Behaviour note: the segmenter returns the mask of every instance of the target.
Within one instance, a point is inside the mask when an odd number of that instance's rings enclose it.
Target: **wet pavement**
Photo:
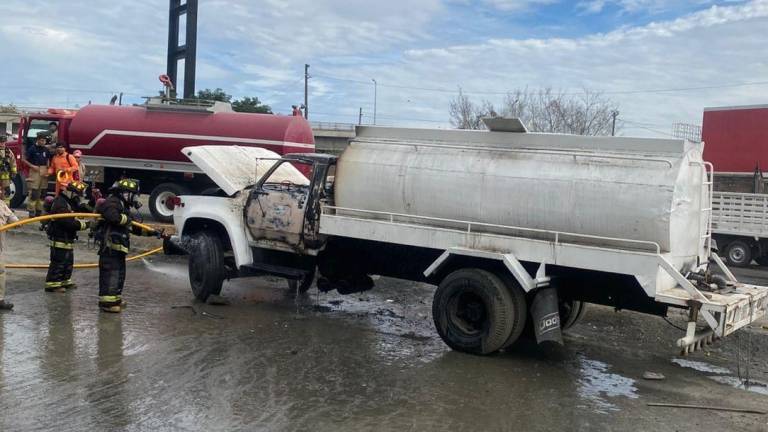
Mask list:
[[[586,318],[566,338],[567,348],[557,357],[548,357],[529,344],[488,358],[451,352],[440,340],[432,326],[430,307],[432,286],[381,278],[373,291],[349,296],[311,292],[296,299],[282,280],[261,278],[227,281],[224,292],[233,305],[215,307],[194,302],[188,286],[186,260],[182,257],[158,256],[129,265],[125,296],[130,305],[121,316],[97,312],[97,270],[78,270],[74,278],[81,288],[64,294],[44,294],[42,271],[9,270],[9,299],[16,303],[16,311],[0,314],[0,431],[49,430],[275,430],[279,431],[436,430],[737,430],[768,431],[768,416],[646,406],[653,401],[768,410],[768,387],[738,388],[748,368],[751,380],[768,383],[768,321],[681,360],[672,344],[681,333],[660,318],[591,306]],[[10,233],[7,262],[40,262],[48,258],[40,233]],[[76,253],[76,261],[94,261],[93,252],[81,247]],[[761,269],[742,272],[757,283],[765,276]],[[645,371],[662,373],[664,381],[642,380]],[[152,239],[137,243],[137,249],[149,249]],[[682,326],[682,316],[673,315],[669,321]]]

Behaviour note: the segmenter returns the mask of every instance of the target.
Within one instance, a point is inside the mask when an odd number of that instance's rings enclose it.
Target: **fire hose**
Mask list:
[[[101,218],[101,214],[91,213],[61,213],[41,216],[25,219],[12,223],[6,225],[0,226],[0,233],[20,226],[32,223],[50,220],[68,218],[88,218],[97,219]],[[11,269],[47,269],[49,265],[39,264],[8,264],[4,267]],[[131,261],[143,258],[163,251],[163,247],[159,247],[140,254],[129,257],[125,261]],[[150,226],[132,220],[132,225],[147,231],[154,231],[155,229]],[[77,264],[72,267],[76,268],[94,268],[98,267],[98,263],[89,263],[87,264]]]

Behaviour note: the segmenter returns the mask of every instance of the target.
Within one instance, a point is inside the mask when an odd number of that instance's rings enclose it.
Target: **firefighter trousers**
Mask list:
[[[126,254],[122,252],[109,249],[107,249],[99,254],[99,306],[115,306],[122,304],[122,292],[126,275]]]
[[[52,291],[59,288],[66,288],[73,285],[71,278],[73,270],[74,258],[73,248],[71,244],[64,244],[69,247],[64,247],[50,246],[50,262],[46,279],[45,286],[46,291]]]

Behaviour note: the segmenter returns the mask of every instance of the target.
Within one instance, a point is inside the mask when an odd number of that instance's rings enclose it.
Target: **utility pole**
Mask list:
[[[359,110],[358,125],[361,125],[362,123],[362,107],[360,107]]]
[[[308,104],[308,83],[309,75],[308,71],[310,66],[309,64],[305,64],[304,85],[304,113],[305,119],[308,119],[308,111],[309,113]]]
[[[167,74],[170,78],[174,88],[178,88],[177,74],[178,70],[178,61],[184,59],[184,79],[183,98],[193,98],[195,94],[195,80],[197,33],[198,0],[186,0],[183,5],[180,0],[169,0],[169,26],[167,60]],[[183,45],[179,45],[180,27],[180,18],[184,14],[186,19],[185,40]]]
[[[611,136],[615,136],[615,133],[616,119],[619,114],[619,112],[618,111],[614,111],[611,113],[612,117],[612,129]]]
[[[376,79],[372,79],[372,80],[374,84],[374,105],[373,120],[373,124],[376,125],[377,109],[377,83]]]

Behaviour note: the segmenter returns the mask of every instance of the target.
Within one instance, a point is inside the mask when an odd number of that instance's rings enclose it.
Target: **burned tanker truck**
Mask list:
[[[711,166],[702,160],[702,145],[681,140],[577,136],[529,133],[517,119],[492,119],[486,131],[434,130],[358,126],[356,137],[339,157],[319,154],[279,155],[259,148],[197,146],[184,148],[183,153],[221,187],[218,196],[181,196],[173,213],[180,241],[191,239],[189,277],[194,296],[202,300],[221,291],[224,279],[264,275],[285,277],[294,290],[307,290],[315,279],[319,290],[348,294],[373,288],[372,274],[437,285],[432,308],[437,331],[446,344],[459,351],[486,355],[513,345],[529,325],[539,341],[560,341],[561,333],[581,317],[586,302],[662,316],[671,308],[686,309],[689,323],[677,344],[684,354],[733,332],[766,315],[768,288],[739,283],[714,252],[711,237]]]

